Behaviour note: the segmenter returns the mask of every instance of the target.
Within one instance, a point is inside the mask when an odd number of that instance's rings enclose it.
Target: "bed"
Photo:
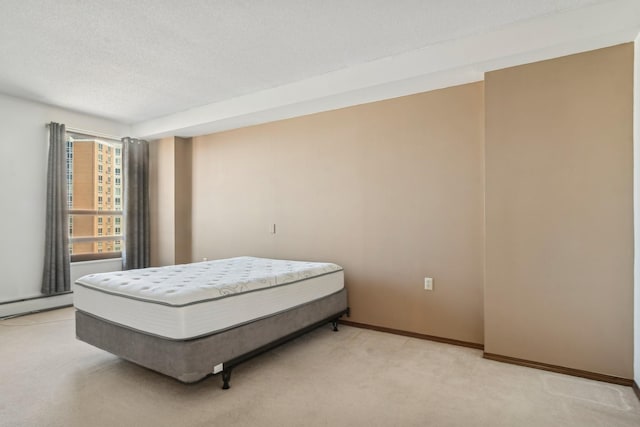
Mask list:
[[[187,383],[196,382],[211,374],[222,374],[223,388],[228,389],[232,369],[244,361],[324,324],[331,322],[336,331],[338,319],[349,312],[342,267],[331,263],[295,261],[250,257],[237,257],[182,265],[86,275],[75,281],[74,302],[76,310],[76,337],[81,340],[130,361]]]

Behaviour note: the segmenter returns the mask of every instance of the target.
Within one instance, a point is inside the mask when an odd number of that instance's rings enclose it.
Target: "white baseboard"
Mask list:
[[[60,307],[72,305],[73,303],[73,293],[65,293],[67,294],[39,298],[35,298],[0,304],[0,318],[2,317],[11,316],[52,309]]]

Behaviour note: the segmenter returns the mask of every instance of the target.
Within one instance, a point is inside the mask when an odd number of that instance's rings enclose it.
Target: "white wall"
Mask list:
[[[640,387],[640,33],[635,40],[634,73],[634,251],[635,255],[634,264],[634,380]]]
[[[0,303],[40,296],[40,289],[44,251],[45,196],[46,187],[47,135],[45,124],[52,121],[63,123],[67,126],[109,134],[127,136],[130,131],[129,126],[124,124],[0,94],[0,188],[0,222],[3,226],[0,247]]]

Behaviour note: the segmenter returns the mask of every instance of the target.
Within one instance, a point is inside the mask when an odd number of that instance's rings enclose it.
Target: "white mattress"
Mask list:
[[[234,258],[174,266],[88,275],[77,280],[74,292],[74,305],[78,309],[115,323],[150,334],[177,340],[194,338],[214,333],[295,307],[340,291],[344,286],[343,272],[340,266],[330,263],[306,262],[247,257]]]

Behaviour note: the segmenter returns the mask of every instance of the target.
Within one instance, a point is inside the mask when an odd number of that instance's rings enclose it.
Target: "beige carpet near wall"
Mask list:
[[[630,388],[571,377],[482,359],[481,351],[343,326],[336,334],[327,326],[236,368],[232,377],[232,389],[220,390],[221,380],[216,375],[194,385],[187,385],[139,367],[76,340],[74,336],[73,309],[69,308],[0,321],[0,426],[455,426],[640,426],[640,403]]]

